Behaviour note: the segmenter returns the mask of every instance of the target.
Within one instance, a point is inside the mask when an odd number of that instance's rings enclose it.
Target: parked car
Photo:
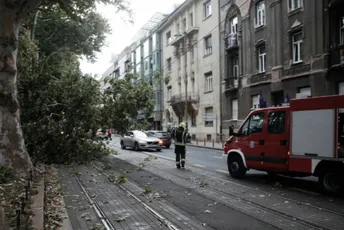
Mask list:
[[[137,151],[142,149],[146,150],[150,149],[154,149],[157,151],[161,151],[163,145],[163,141],[158,138],[148,136],[145,132],[136,130],[127,132],[122,138],[121,137],[120,144],[122,149],[124,149],[128,147],[132,148]]]
[[[163,141],[163,146],[167,147],[165,148],[170,148],[171,144],[172,144],[172,140],[171,135],[167,132],[155,130],[148,130],[150,131],[146,131],[146,134],[151,137],[155,137],[158,138]]]
[[[102,140],[108,140],[108,137],[107,130],[103,129],[98,129],[96,133],[96,136]]]

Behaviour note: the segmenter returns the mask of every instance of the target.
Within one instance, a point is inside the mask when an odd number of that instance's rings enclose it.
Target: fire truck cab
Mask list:
[[[230,137],[225,143],[223,156],[228,166],[228,170],[231,176],[235,178],[241,178],[245,175],[247,170],[252,169],[265,171],[271,174],[276,174],[299,177],[311,176],[315,176],[319,178],[319,183],[326,194],[335,195],[340,194],[344,187],[344,95],[329,96],[291,100],[290,105],[281,107],[264,108],[253,110],[247,117],[236,133],[231,127],[230,131]]]

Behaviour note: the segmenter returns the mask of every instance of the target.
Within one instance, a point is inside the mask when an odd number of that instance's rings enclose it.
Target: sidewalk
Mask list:
[[[189,146],[204,148],[220,150],[223,150],[223,145],[220,141],[220,143],[214,142],[209,142],[202,140],[204,141],[192,141],[190,142],[192,143],[187,145]]]

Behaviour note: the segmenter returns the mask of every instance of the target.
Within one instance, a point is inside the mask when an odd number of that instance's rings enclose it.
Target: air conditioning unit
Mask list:
[[[299,93],[296,94],[296,99],[303,99],[311,97],[308,95],[306,95]]]

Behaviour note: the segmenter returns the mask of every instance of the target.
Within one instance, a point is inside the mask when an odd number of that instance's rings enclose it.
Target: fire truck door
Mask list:
[[[251,116],[246,120],[244,124],[241,128],[238,133],[239,134],[237,138],[239,146],[245,157],[246,163],[248,167],[254,169],[258,169],[262,167],[262,155],[264,155],[264,147],[265,143],[263,137],[266,130],[264,130],[264,122],[265,112],[261,112],[257,111],[256,113],[251,114]]]
[[[265,141],[266,148],[264,158],[264,168],[269,169],[273,171],[286,171],[288,168],[287,164],[289,145],[289,131],[287,123],[287,110],[272,110],[267,112],[267,133]]]

